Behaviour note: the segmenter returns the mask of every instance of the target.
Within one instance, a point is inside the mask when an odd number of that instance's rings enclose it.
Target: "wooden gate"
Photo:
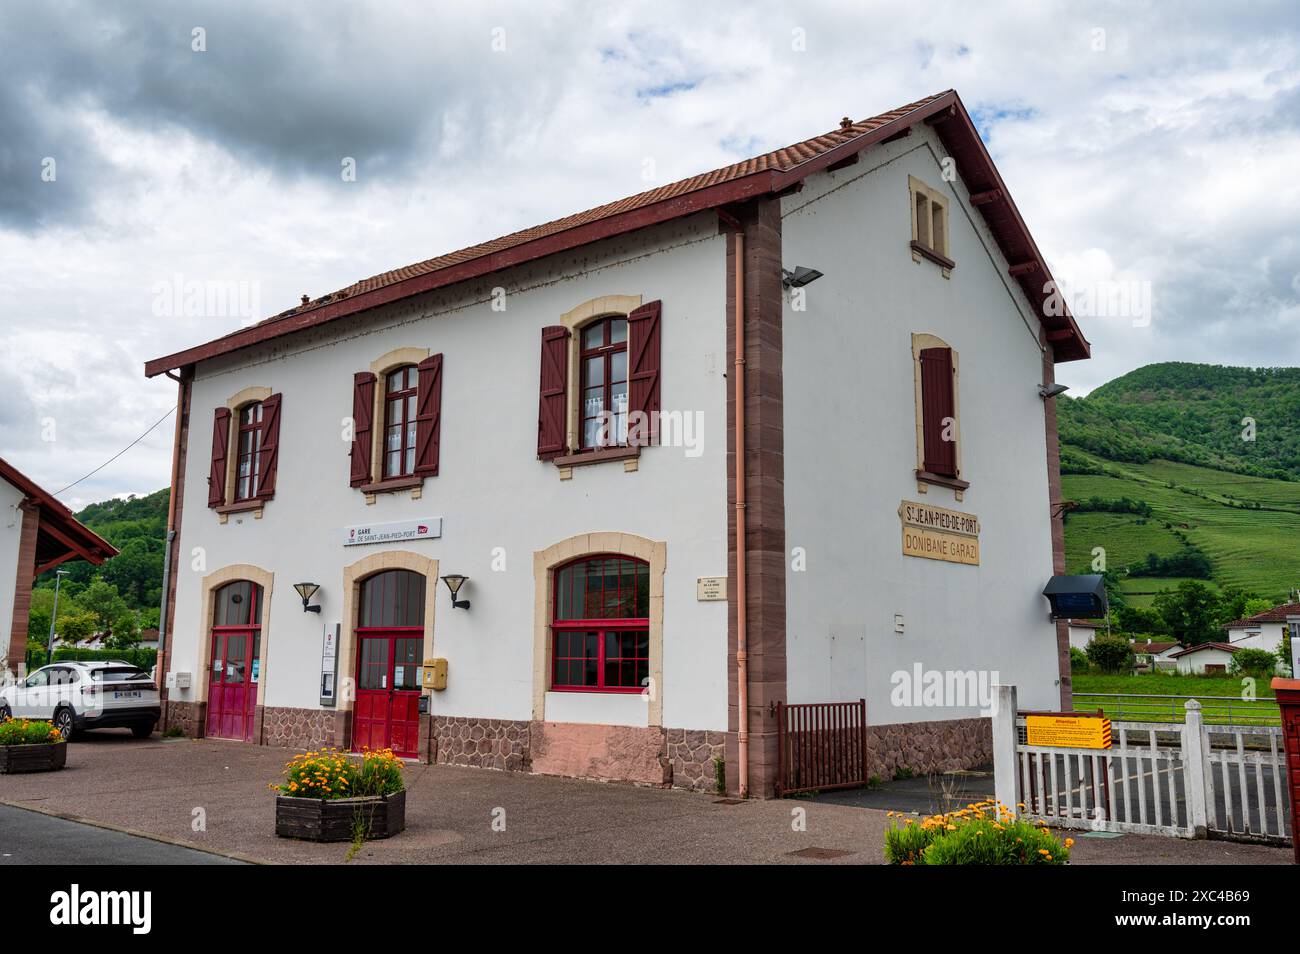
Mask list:
[[[775,789],[777,797],[798,793],[857,787],[867,784],[866,731],[866,710],[864,698],[854,702],[802,704],[775,703],[778,726],[778,772]]]

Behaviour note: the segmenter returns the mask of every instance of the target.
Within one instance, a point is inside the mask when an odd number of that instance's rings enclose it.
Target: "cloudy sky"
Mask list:
[[[143,379],[143,361],[201,342],[357,279],[643,190],[648,158],[660,184],[731,162],[952,87],[964,98],[1055,275],[1071,289],[1150,289],[1152,319],[1080,315],[1096,358],[1062,366],[1057,375],[1079,393],[1146,362],[1180,360],[1252,365],[1300,365],[1300,13],[1292,3],[750,3],[446,2],[98,3],[10,1],[0,9],[0,454],[54,491],[106,462],[167,413],[176,398],[172,381]],[[60,497],[71,506],[167,485],[173,424],[169,418],[128,452]],[[165,290],[178,282],[231,283],[243,293],[222,315],[188,317]],[[341,175],[345,159],[355,160],[355,182]]]

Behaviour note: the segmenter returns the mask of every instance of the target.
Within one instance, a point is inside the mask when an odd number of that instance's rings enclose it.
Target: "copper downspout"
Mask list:
[[[167,562],[172,565],[171,554],[175,544],[177,485],[184,407],[185,385],[181,377],[167,370],[166,376],[176,381],[178,386],[176,416],[174,424],[173,458],[170,482],[167,528]],[[171,627],[169,623],[170,602],[169,598],[170,580],[164,582],[163,603],[160,619],[160,639],[155,673],[160,694],[165,693],[165,677],[169,645],[171,640]],[[163,709],[162,729],[166,729],[166,705]],[[170,571],[176,572],[173,564]]]
[[[745,368],[743,232],[737,223],[735,234],[734,398],[735,404],[735,491],[737,635],[736,659],[737,663],[738,745],[738,790],[740,798],[747,798],[749,793],[749,730],[747,652],[747,585],[745,453]]]

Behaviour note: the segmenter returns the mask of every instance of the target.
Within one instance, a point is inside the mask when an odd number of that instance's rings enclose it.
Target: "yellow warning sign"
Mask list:
[[[1026,743],[1030,745],[1107,749],[1112,745],[1110,719],[1098,716],[1026,715]]]

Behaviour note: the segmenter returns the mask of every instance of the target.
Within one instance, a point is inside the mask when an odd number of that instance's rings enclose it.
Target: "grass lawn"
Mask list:
[[[1095,711],[1099,706],[1112,720],[1159,722],[1183,722],[1183,703],[1190,698],[1197,698],[1202,704],[1205,721],[1209,724],[1246,724],[1279,725],[1279,712],[1267,680],[1256,680],[1254,690],[1258,700],[1242,699],[1244,688],[1241,678],[1225,676],[1195,676],[1161,673],[1134,675],[1112,675],[1080,673],[1073,676],[1074,711]],[[1142,699],[1135,696],[1165,696],[1169,699]],[[1130,697],[1125,699],[1109,698],[1116,694]]]

